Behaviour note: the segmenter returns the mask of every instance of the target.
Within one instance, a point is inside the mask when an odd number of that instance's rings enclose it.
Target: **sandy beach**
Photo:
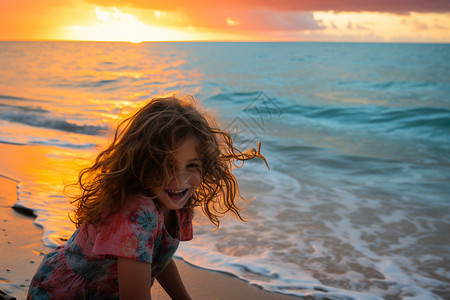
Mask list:
[[[53,249],[45,246],[41,242],[42,229],[33,224],[33,218],[16,212],[11,208],[16,201],[17,193],[16,188],[17,182],[11,179],[0,176],[0,185],[2,189],[0,196],[0,255],[1,259],[0,274],[0,289],[19,299],[25,299],[30,281],[45,254]],[[279,300],[298,299],[300,298],[278,294],[270,293],[229,275],[202,269],[192,266],[180,260],[176,260],[180,272],[184,282],[190,292],[193,299],[225,299],[244,299],[248,300],[257,299],[270,299]],[[156,283],[152,290],[152,298],[159,300],[170,299],[161,287]]]

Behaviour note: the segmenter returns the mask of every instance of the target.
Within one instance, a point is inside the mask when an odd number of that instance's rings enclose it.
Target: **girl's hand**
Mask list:
[[[126,299],[124,300],[133,299],[139,299],[146,300],[151,299],[151,264],[130,259],[118,257],[118,261],[117,265],[118,269],[118,278],[120,299]]]

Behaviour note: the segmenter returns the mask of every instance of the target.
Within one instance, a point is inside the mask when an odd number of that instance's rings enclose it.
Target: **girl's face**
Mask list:
[[[171,210],[181,209],[192,195],[200,184],[202,179],[201,170],[201,161],[197,151],[198,142],[196,138],[192,136],[188,136],[179,143],[173,153],[173,160],[169,162],[170,166],[174,171],[173,175],[166,186],[160,188],[156,193],[156,197],[166,216]]]

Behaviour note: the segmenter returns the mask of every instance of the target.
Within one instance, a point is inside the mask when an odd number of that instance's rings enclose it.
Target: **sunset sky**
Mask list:
[[[312,1],[294,0],[231,0],[227,1],[185,0],[166,1],[156,0],[0,0],[0,40],[82,40],[139,42],[144,41],[193,40],[240,41],[337,41],[360,42],[450,42],[450,0],[316,0]]]

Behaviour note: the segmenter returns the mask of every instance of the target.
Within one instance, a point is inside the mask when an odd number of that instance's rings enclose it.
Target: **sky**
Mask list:
[[[347,42],[427,42],[450,43],[450,0],[280,0],[224,0],[220,1],[204,0],[55,0],[0,0],[0,40],[82,40],[139,42],[146,41],[290,41]]]

